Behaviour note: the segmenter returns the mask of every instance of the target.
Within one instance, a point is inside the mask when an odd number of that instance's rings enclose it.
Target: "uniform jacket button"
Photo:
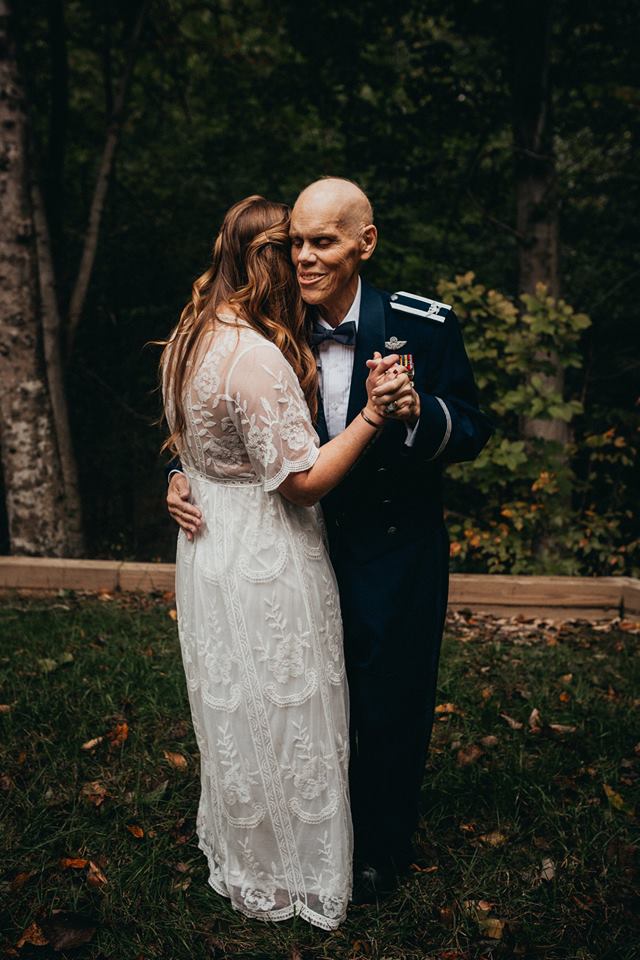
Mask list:
[[[392,535],[396,533],[397,531],[397,527],[393,526],[391,526],[387,529],[387,533],[390,535]]]

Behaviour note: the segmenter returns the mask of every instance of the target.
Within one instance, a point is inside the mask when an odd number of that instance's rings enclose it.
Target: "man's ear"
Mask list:
[[[372,223],[363,228],[360,237],[361,260],[367,260],[372,256],[377,244],[377,228]]]

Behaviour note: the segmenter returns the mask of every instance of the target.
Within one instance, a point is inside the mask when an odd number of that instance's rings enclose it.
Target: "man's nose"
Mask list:
[[[312,262],[316,260],[316,256],[311,247],[307,242],[304,242],[299,250],[298,259],[305,262]]]

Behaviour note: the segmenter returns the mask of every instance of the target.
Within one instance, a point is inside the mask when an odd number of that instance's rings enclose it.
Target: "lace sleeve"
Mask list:
[[[228,372],[225,390],[229,414],[246,447],[247,454],[258,477],[262,478],[267,491],[274,491],[290,473],[303,471],[312,467],[319,455],[319,439],[313,425],[307,404],[293,369],[275,345],[267,342],[246,347],[236,358]]]

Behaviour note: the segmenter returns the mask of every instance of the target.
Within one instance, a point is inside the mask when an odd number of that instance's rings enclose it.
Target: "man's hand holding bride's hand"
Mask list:
[[[366,382],[367,402],[365,409],[365,413],[370,417],[372,422],[380,422],[380,426],[384,424],[384,419],[380,420],[382,413],[375,401],[374,397],[376,390],[380,389],[383,385],[390,369],[396,364],[399,358],[397,354],[393,354],[383,358],[381,354],[376,351],[372,359],[366,361],[369,372]]]
[[[391,355],[394,359],[394,363],[390,365],[381,381],[372,391],[371,399],[375,406],[376,412],[387,419],[398,420],[412,426],[416,423],[420,416],[420,400],[419,395],[413,386],[412,379],[406,369],[398,364],[399,356]],[[385,357],[385,361],[391,358]]]
[[[190,492],[189,480],[184,473],[176,472],[171,475],[166,501],[171,516],[185,532],[189,541],[193,540],[194,534],[199,531],[202,521],[202,516],[200,511],[196,506],[189,502]]]

